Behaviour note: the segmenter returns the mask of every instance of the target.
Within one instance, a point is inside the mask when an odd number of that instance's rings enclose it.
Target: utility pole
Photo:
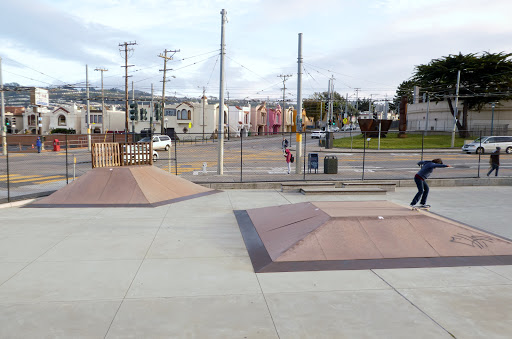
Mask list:
[[[153,125],[154,107],[154,95],[153,82],[151,85],[151,101],[150,118],[150,129],[149,127],[150,132],[150,136],[152,139],[153,131]]]
[[[333,115],[333,107],[334,87],[334,81],[335,79],[332,75],[330,80],[329,78],[328,93],[328,111],[326,119],[327,123],[327,131],[331,131],[331,124],[328,124],[329,120],[334,120]]]
[[[355,106],[356,110],[356,114],[358,111],[358,93],[360,89],[361,88],[354,88],[356,92],[356,108]]]
[[[454,145],[455,137],[456,126],[458,111],[458,101],[459,93],[460,75],[461,71],[459,69],[457,74],[456,93],[455,103],[454,114],[454,122],[452,134],[451,142],[451,146],[453,149]]]
[[[5,122],[5,114],[4,93],[4,89],[2,75],[2,59],[0,56],[0,103],[1,127],[2,149],[2,154],[5,155],[7,154],[6,129]]]
[[[203,87],[202,102],[202,138],[203,143],[205,139],[204,135],[205,131],[205,102],[206,98],[205,93],[205,87]]]
[[[135,133],[135,119],[136,119],[137,121],[139,117],[139,113],[136,109],[135,114],[135,118],[133,121],[132,119],[132,139]],[[134,86],[134,82],[132,79],[132,102],[135,102]],[[133,142],[134,142],[133,138],[132,141]],[[136,107],[138,107],[137,105]]]
[[[166,66],[168,60],[172,60],[175,53],[180,52],[180,50],[169,50],[165,49],[163,54],[157,55],[160,57],[164,59],[164,68],[159,71],[163,71],[163,76],[162,103],[162,115],[160,120],[161,124],[161,129],[160,133],[165,134],[164,118],[165,106],[165,94],[166,74],[167,70],[168,70]],[[174,53],[170,56],[167,56],[167,53]],[[171,70],[173,69],[168,69]]]
[[[225,22],[227,22],[227,11],[223,8],[220,13],[221,15],[221,38],[220,61],[220,71],[219,106],[218,129],[219,148],[218,151],[218,164],[217,175],[223,175],[223,166],[224,144],[224,68],[225,46]]]
[[[129,124],[129,116],[128,112],[129,108],[128,99],[128,67],[131,67],[135,65],[128,65],[128,53],[129,51],[133,51],[133,48],[128,48],[128,46],[134,45],[138,44],[135,42],[125,42],[121,44],[118,45],[121,47],[125,47],[119,51],[125,52],[124,53],[125,57],[125,65],[120,67],[125,67],[125,107],[126,105],[125,112],[125,140],[126,142],[128,138]]]
[[[302,133],[301,135],[302,129],[302,71],[302,33],[298,33],[298,55],[297,86],[297,103],[296,126],[296,174],[301,174],[303,169],[302,164]]]
[[[282,78],[283,84],[283,104],[281,110],[281,132],[285,133],[284,132],[284,118],[285,100],[285,94],[286,86],[285,84],[287,79],[293,76],[290,74],[284,75],[282,74],[278,76],[278,77]]]
[[[103,77],[103,73],[104,71],[108,71],[108,69],[100,68],[96,68],[95,71],[101,71],[101,84],[102,102],[102,132],[105,133],[105,113],[104,96]],[[109,127],[110,129],[110,126]]]
[[[91,151],[91,135],[90,108],[89,88],[88,75],[88,65],[86,65],[86,88],[87,108],[87,125],[88,145],[88,151]]]

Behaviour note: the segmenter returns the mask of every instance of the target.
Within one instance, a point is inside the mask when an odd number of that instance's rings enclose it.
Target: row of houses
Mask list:
[[[86,134],[89,125],[92,133],[102,133],[124,131],[125,127],[125,111],[113,106],[107,106],[103,113],[101,107],[91,106],[88,120],[86,107],[74,104],[54,107],[49,106],[17,107],[6,107],[6,117],[10,122],[7,128],[8,133],[48,134],[57,129],[73,129],[77,133]],[[203,97],[201,102],[184,102],[165,105],[162,121],[156,119],[150,102],[138,102],[138,109],[145,109],[147,113],[143,118],[138,111],[135,121],[129,121],[129,130],[138,133],[142,131],[151,129],[155,132],[161,131],[163,123],[165,129],[178,133],[182,133],[210,135],[218,132],[219,103],[209,104],[207,98]],[[264,135],[282,132],[296,132],[296,110],[291,106],[283,109],[279,104],[273,108],[268,107],[266,102],[253,106],[232,106],[224,105],[224,132],[235,136]],[[306,118],[304,110],[302,116],[303,124],[310,125],[314,122]]]

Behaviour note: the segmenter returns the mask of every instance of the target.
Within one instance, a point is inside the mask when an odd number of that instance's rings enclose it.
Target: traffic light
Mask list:
[[[147,110],[145,107],[143,110],[143,117],[146,122],[147,119]]]
[[[332,121],[332,125],[335,126],[335,120],[333,119]]]
[[[144,113],[142,112],[144,112],[144,108],[140,108],[139,113],[140,111],[140,120],[142,121],[144,117]]]
[[[330,118],[328,121],[329,126],[330,125],[332,124],[332,120]]]
[[[134,102],[129,105],[130,107],[129,114],[130,112],[130,120],[132,120],[132,121],[136,119],[137,115],[138,108],[138,104],[135,102]]]
[[[6,116],[5,121],[5,126],[8,126],[6,127],[10,126],[10,122],[8,118]]]
[[[155,118],[157,121],[160,120],[160,114],[161,110],[160,105],[159,103],[154,103],[154,110]]]

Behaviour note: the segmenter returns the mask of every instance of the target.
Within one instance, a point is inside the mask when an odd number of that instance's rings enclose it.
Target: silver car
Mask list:
[[[484,136],[477,139],[470,143],[466,144],[462,147],[462,151],[468,153],[481,153],[479,154],[487,153],[491,153],[496,150],[496,147],[500,147],[502,151],[504,151],[507,153],[512,153],[512,136]]]

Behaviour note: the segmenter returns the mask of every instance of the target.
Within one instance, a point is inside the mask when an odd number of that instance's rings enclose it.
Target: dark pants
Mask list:
[[[415,176],[414,179],[418,189],[418,193],[415,196],[411,203],[411,205],[416,205],[416,204],[421,197],[421,199],[420,204],[424,205],[426,203],[429,191],[429,187],[426,182],[427,181],[423,180],[417,176]]]
[[[38,153],[41,153],[41,149],[42,147],[41,146],[37,146]]]
[[[495,169],[495,176],[498,176],[499,165],[495,164],[491,164],[491,169],[488,171],[487,176],[489,176]]]

